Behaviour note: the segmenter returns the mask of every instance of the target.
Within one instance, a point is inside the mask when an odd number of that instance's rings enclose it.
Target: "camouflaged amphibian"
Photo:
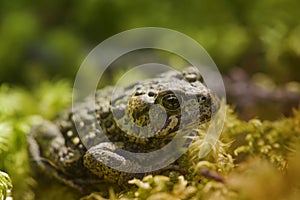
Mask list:
[[[96,92],[95,96],[90,96],[83,102],[75,106],[73,110],[69,109],[61,115],[53,122],[45,121],[32,129],[28,137],[29,154],[39,170],[57,179],[74,188],[82,189],[86,185],[101,182],[106,182],[122,184],[134,177],[140,177],[145,174],[135,174],[122,172],[106,166],[103,162],[113,162],[117,165],[125,162],[137,165],[136,161],[127,159],[116,152],[119,148],[133,152],[150,152],[160,148],[169,143],[176,134],[182,122],[183,101],[191,101],[184,103],[196,105],[197,117],[187,123],[195,122],[200,124],[210,120],[212,116],[212,112],[217,110],[219,104],[217,98],[206,86],[198,70],[192,66],[180,72],[170,71],[152,79],[140,81],[125,88],[119,88],[107,87]],[[192,111],[187,111],[187,115],[193,115]],[[184,96],[197,98],[182,98]]]

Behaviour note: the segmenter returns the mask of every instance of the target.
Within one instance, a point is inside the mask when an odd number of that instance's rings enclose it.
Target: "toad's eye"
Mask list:
[[[167,109],[171,110],[175,110],[179,108],[180,107],[180,103],[178,99],[175,94],[171,93],[164,95],[161,100],[163,106]]]

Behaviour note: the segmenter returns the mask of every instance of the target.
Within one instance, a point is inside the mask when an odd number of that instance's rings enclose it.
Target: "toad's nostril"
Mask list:
[[[141,96],[139,95],[145,94],[141,91],[136,91],[134,95],[137,96]]]
[[[207,99],[207,97],[205,96],[202,96],[198,97],[198,100],[201,102],[205,102]]]
[[[149,91],[151,92],[148,92],[148,96],[151,97],[155,96],[155,93],[153,91]]]

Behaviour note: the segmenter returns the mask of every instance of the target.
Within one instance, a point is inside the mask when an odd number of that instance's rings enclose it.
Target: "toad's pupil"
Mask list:
[[[179,108],[180,105],[178,100],[176,96],[172,94],[171,95],[167,95],[164,97],[162,103],[163,101],[163,106],[167,108],[168,109],[174,110],[175,109]]]

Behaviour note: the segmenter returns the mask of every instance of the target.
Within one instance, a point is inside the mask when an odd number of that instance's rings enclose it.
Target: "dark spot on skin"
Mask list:
[[[109,113],[105,112],[103,113],[101,113],[100,116],[101,119],[106,119],[109,115]]]
[[[155,93],[153,91],[149,91],[151,92],[148,92],[148,96],[151,97],[155,96]]]
[[[71,111],[68,116],[68,119],[72,119],[73,113]]]
[[[112,126],[113,122],[109,120],[108,119],[105,123],[105,127],[108,128]]]
[[[101,119],[99,115],[98,114],[96,117],[97,121],[99,121],[100,123]]]

